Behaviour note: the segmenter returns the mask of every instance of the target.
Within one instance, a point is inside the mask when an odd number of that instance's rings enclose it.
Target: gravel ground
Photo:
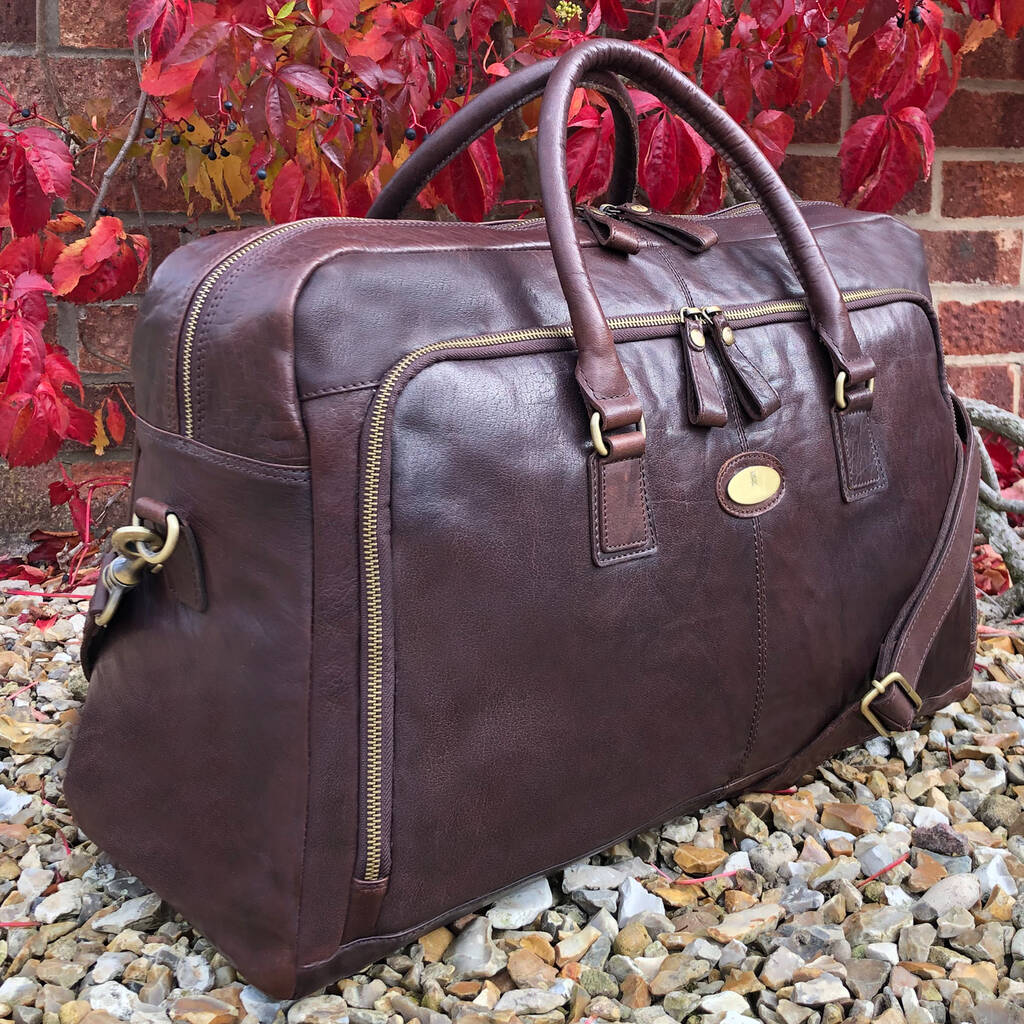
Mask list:
[[[1024,860],[1024,626],[989,627],[979,644],[974,695],[911,731],[846,751],[790,793],[751,793],[679,819],[508,895],[497,904],[422,937],[418,943],[316,996],[290,1003],[274,1001],[246,983],[204,938],[85,838],[64,807],[61,786],[66,750],[87,687],[77,660],[85,602],[0,595],[0,974],[0,1023],[33,1024],[242,1024],[506,1024],[736,1022],[756,1016],[770,1024],[856,1022],[1024,1022]]]

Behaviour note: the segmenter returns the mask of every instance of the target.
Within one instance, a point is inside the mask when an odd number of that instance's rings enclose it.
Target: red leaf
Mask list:
[[[504,182],[503,173],[493,131],[488,131],[452,160],[434,179],[433,186],[437,195],[462,221],[481,221],[497,200]]]
[[[20,393],[33,394],[42,376],[46,352],[41,332],[35,324],[21,316],[14,316],[7,322],[3,337],[8,354],[6,360],[0,359],[0,363],[6,370],[6,381],[5,392],[9,395]]]
[[[108,433],[115,445],[119,445],[123,442],[126,430],[126,421],[118,403],[107,397],[104,401],[106,416],[106,425]]]
[[[762,110],[747,129],[754,141],[776,169],[781,165],[786,151],[794,132],[794,124],[792,118],[783,111]]]
[[[641,142],[639,172],[639,181],[656,209],[667,210],[679,187],[680,175],[679,136],[672,118],[666,111],[645,119],[641,124],[640,137]]]
[[[505,0],[506,6],[515,24],[526,31],[531,32],[540,19],[544,11],[545,0]]]
[[[299,64],[294,64],[281,68],[276,76],[302,93],[325,101],[331,98],[333,91],[331,85],[323,74],[314,68]]]
[[[128,10],[127,19],[128,40],[133,41],[141,32],[151,29],[160,16],[165,13],[167,9],[175,6],[174,0],[131,0]]]
[[[566,156],[569,186],[576,186],[576,201],[586,204],[606,191],[610,182],[612,166],[614,124],[610,110],[605,110],[599,113],[588,105],[581,109],[581,116],[574,120],[584,125],[575,129],[568,142]]]
[[[54,291],[57,296],[74,303],[86,303],[119,298],[134,289],[140,281],[149,257],[149,242],[143,235],[127,235],[121,221],[114,217],[103,217],[98,220],[89,236],[70,244],[58,257],[53,270]]]
[[[909,114],[907,119],[883,114],[863,117],[848,130],[840,147],[841,169],[841,197],[843,201],[867,210],[883,211],[891,208],[909,189],[920,174],[926,160],[930,163],[931,134],[929,127],[926,139],[922,134],[921,119]]]
[[[269,215],[274,222],[282,223],[313,216],[341,216],[344,211],[332,177],[324,164],[319,164],[310,180],[296,161],[292,160],[283,166],[274,181],[269,200]]]
[[[16,235],[25,236],[38,231],[48,222],[53,199],[68,199],[71,185],[72,157],[65,143],[45,128],[28,128],[3,139],[3,147],[0,151],[0,205],[6,200],[11,225]],[[0,132],[10,132],[5,126],[0,126]]]

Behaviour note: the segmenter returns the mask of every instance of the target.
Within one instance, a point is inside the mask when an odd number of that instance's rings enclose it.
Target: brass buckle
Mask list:
[[[118,554],[103,569],[102,582],[107,592],[107,598],[103,608],[97,615],[95,621],[98,626],[105,626],[111,621],[125,593],[140,583],[146,571],[154,573],[159,572],[175,550],[180,533],[180,522],[174,514],[168,513],[166,519],[167,534],[166,538],[144,526],[138,516],[133,516],[133,525],[117,528],[111,538],[112,547]]]
[[[875,698],[885,693],[890,686],[895,683],[904,693],[916,709],[920,709],[923,702],[921,697],[901,673],[893,671],[880,680],[873,680],[869,692],[861,701],[860,710],[867,720],[880,735],[886,738],[890,738],[892,734],[881,722],[877,716],[871,711],[870,706]]]
[[[834,395],[836,407],[841,410],[846,409],[848,402],[846,396],[846,382],[848,378],[846,371],[841,371],[836,375]],[[868,380],[867,385],[868,391],[873,393],[875,389],[875,378],[873,377]]]
[[[601,431],[600,413],[596,411],[591,415],[590,422],[590,432],[595,451],[599,456],[604,457],[609,454],[609,449]],[[646,423],[644,415],[642,413],[639,423],[639,430],[646,440],[647,432]]]

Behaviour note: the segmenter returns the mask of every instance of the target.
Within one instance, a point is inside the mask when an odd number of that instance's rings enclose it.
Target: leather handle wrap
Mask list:
[[[874,364],[860,348],[835,279],[811,231],[784,184],[748,135],[706,94],[657,55],[633,44],[609,38],[582,42],[562,56],[545,89],[539,127],[538,144],[542,197],[555,266],[568,303],[578,354],[576,376],[589,406],[601,413],[602,425],[608,429],[640,422],[640,406],[618,359],[610,330],[586,267],[575,231],[572,203],[566,186],[566,121],[574,89],[585,77],[599,71],[614,71],[653,93],[687,121],[728,160],[745,181],[772,224],[806,294],[812,323],[830,356],[835,373],[846,372],[846,384],[857,388],[848,392],[848,409],[868,409],[873,398],[866,384],[875,374]]]
[[[542,95],[551,73],[558,62],[555,57],[521,69],[493,84],[459,110],[439,129],[427,137],[404,163],[376,198],[367,213],[368,218],[395,219],[435,175],[477,139],[511,112]],[[599,91],[608,98],[614,122],[615,151],[608,198],[613,204],[629,203],[635,194],[639,143],[635,108],[623,83],[612,74],[597,73],[585,77],[580,85]]]

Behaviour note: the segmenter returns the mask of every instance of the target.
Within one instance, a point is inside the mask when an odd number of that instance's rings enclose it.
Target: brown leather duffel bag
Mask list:
[[[137,524],[117,533],[82,654],[93,681],[66,779],[69,802],[84,832],[202,928],[255,984],[278,996],[307,992],[367,963],[518,882],[604,848],[643,827],[741,790],[786,786],[843,746],[895,729],[969,692],[975,598],[969,562],[978,471],[971,430],[947,385],[919,238],[896,219],[819,203],[797,206],[749,137],[707,97],[652,53],[607,39],[570,50],[546,82],[538,143],[546,220],[482,224],[319,219],[204,238],[165,260],[143,302],[135,342],[139,452],[134,488]],[[704,218],[659,217],[627,203],[635,143],[623,130],[615,206],[576,218],[566,187],[566,118],[575,85],[590,80],[626,100],[602,72],[620,73],[662,97],[728,157],[759,201]],[[384,196],[373,213],[394,214],[436,163],[545,82],[544,65],[476,101]]]

